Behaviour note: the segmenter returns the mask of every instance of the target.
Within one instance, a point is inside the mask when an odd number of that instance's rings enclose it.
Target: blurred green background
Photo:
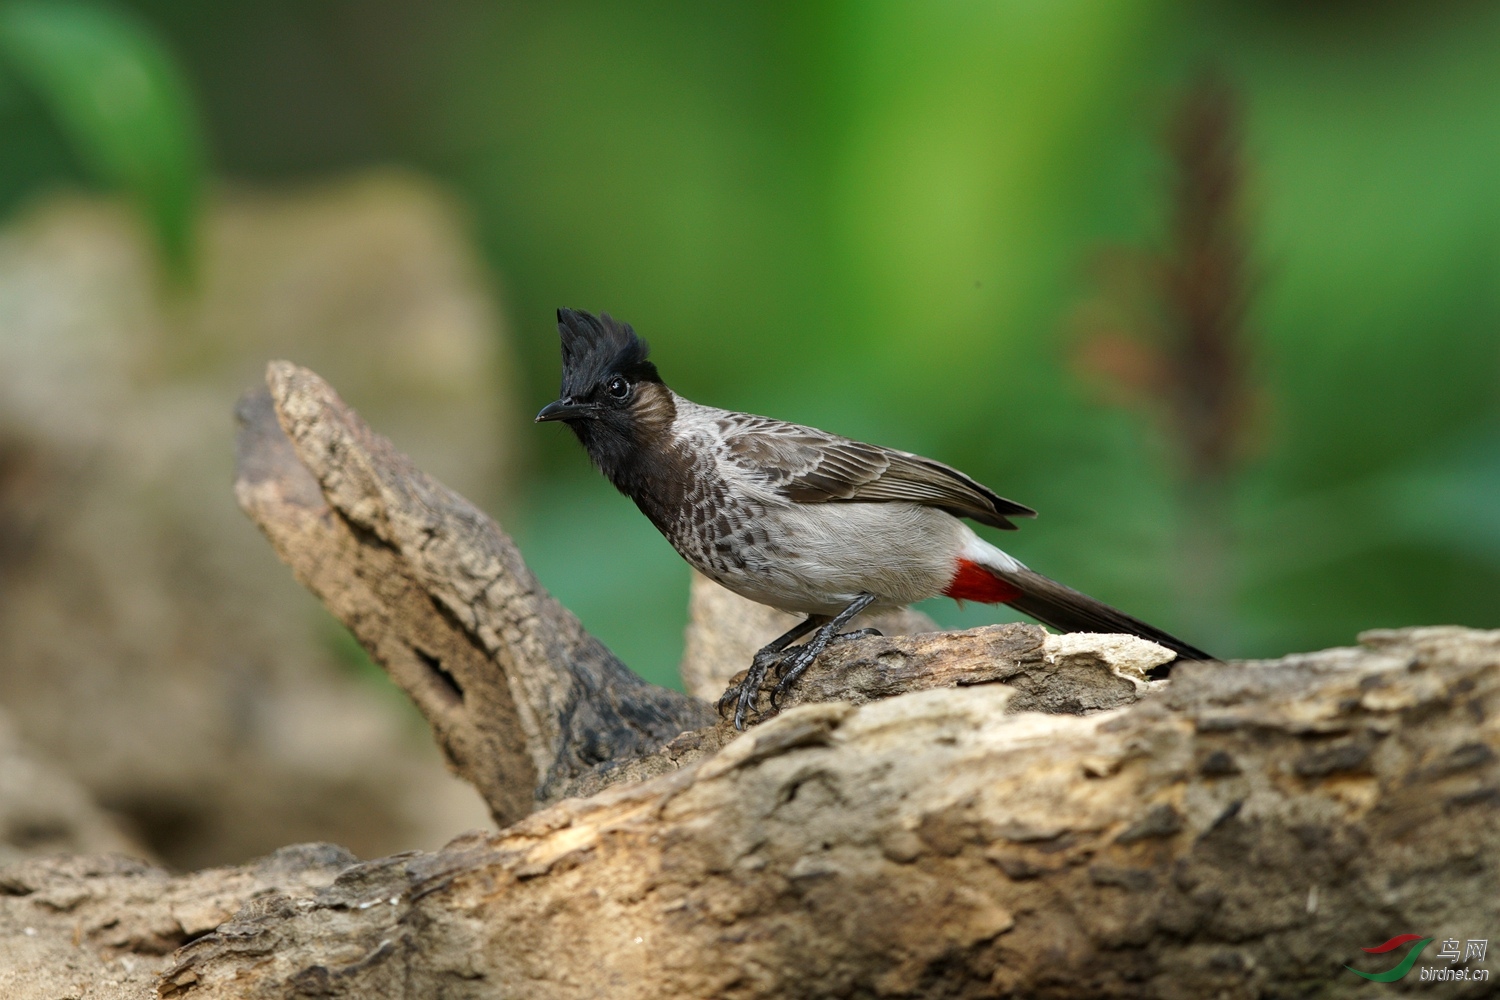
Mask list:
[[[139,0],[126,4],[42,2],[0,4],[0,211],[8,215],[58,183],[127,189],[153,220],[168,270],[191,295],[192,213],[204,187],[227,182],[290,183],[394,163],[440,179],[466,208],[506,314],[526,417],[556,394],[556,306],[611,311],[650,339],[666,380],[701,402],[771,414],[940,458],[1042,512],[1005,546],[1033,566],[1227,656],[1270,655],[1349,642],[1361,628],[1437,623],[1500,627],[1500,5],[1490,3],[1090,2],[508,3],[471,0]],[[499,515],[548,586],[638,671],[663,682],[673,678],[685,613],[687,569],[646,521],[593,472],[565,430],[525,426],[526,473]],[[1206,209],[1188,196],[1194,161],[1208,182],[1217,161],[1232,190]],[[939,602],[928,610],[946,625],[1004,619],[1005,614]],[[1192,327],[1194,288],[1216,300],[1221,322]],[[1195,96],[1208,95],[1208,120],[1186,127]],[[1207,459],[1191,443],[1205,426],[1219,435]]]

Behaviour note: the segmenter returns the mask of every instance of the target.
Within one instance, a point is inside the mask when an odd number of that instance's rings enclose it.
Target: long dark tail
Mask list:
[[[1175,651],[1181,659],[1213,661],[1217,658],[1145,622],[1024,567],[1002,569],[987,567],[996,577],[1020,590],[1020,596],[1006,599],[1004,603],[1056,629],[1067,632],[1121,633],[1136,635]]]

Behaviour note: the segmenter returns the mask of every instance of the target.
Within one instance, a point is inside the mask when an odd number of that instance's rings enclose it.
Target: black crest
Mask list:
[[[656,367],[647,359],[649,347],[646,341],[637,336],[629,324],[615,320],[607,314],[594,315],[583,311],[559,308],[557,315],[562,347],[562,397],[583,397],[608,376],[618,374],[634,382],[661,382]]]

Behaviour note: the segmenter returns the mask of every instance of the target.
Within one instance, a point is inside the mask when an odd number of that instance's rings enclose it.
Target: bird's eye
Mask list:
[[[606,391],[613,397],[617,399],[623,399],[629,394],[630,388],[629,384],[626,379],[620,376],[613,376],[606,384]]]

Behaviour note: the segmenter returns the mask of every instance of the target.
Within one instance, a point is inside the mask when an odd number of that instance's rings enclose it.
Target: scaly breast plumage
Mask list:
[[[749,505],[739,503],[726,495],[705,496],[705,502],[692,505],[684,517],[677,520],[667,535],[674,547],[699,570],[717,579],[722,576],[752,573],[781,554],[763,527],[757,525],[757,512]]]

